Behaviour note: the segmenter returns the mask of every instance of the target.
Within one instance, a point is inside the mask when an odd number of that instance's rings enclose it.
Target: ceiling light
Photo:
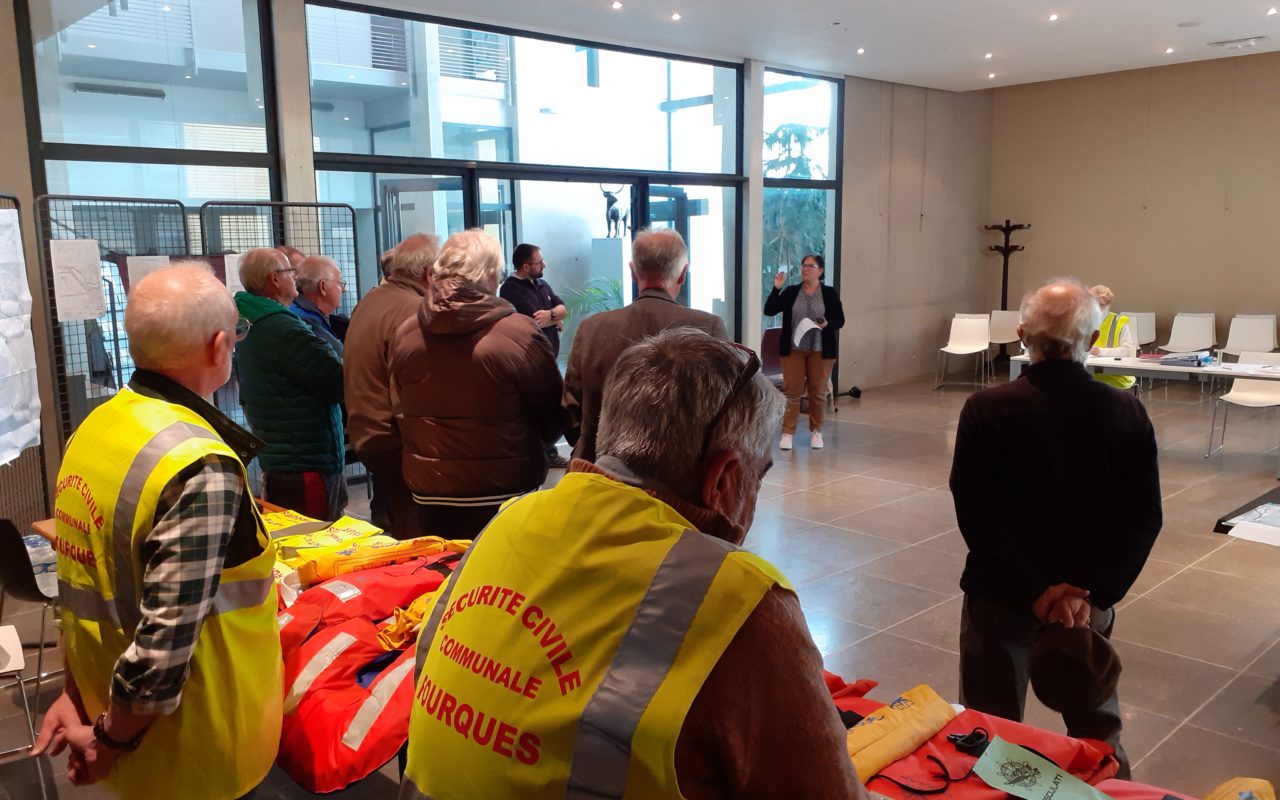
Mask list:
[[[408,86],[408,82],[407,81],[403,81],[399,84],[402,86]]]
[[[682,19],[682,15],[678,12],[676,12],[671,15],[671,19],[674,21],[678,21]]]
[[[192,77],[191,75],[184,75],[185,79],[189,80],[193,78]]]
[[[352,74],[350,74],[347,76],[348,80],[354,80],[355,78],[356,77]]]
[[[865,48],[858,48],[856,52],[857,52],[858,55],[861,55],[865,53]]]
[[[91,43],[86,46],[90,49],[96,49],[97,45]]]
[[[164,5],[161,10],[164,12],[169,12],[172,10],[170,6],[166,5]]]
[[[623,4],[617,0],[612,3],[612,8],[615,10],[620,10],[623,6]]]
[[[989,78],[987,79],[993,79],[997,76],[996,75],[995,73],[989,73],[987,77]]]
[[[264,106],[260,104],[256,107],[260,110],[264,110]]]
[[[984,58],[988,60],[992,59],[994,54],[989,52],[985,54]]]
[[[1054,22],[1058,21],[1059,17],[1056,13],[1049,15],[1048,19],[1050,22]]]
[[[1166,49],[1165,54],[1172,54],[1174,53],[1174,49],[1170,47]]]
[[[1267,15],[1270,16],[1275,15],[1279,13],[1277,7],[1272,7],[1267,11]]]
[[[343,121],[350,121],[350,117],[348,116],[344,116],[343,119]]]

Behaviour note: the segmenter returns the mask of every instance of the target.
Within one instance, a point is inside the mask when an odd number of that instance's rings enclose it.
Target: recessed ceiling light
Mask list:
[[[163,5],[161,10],[164,12],[169,12],[172,10],[170,6],[167,5]]]
[[[623,4],[617,0],[612,3],[612,8],[615,10],[620,10],[623,6]]]
[[[1165,54],[1170,54],[1174,53],[1174,49],[1170,47],[1166,49]]]
[[[995,73],[989,73],[987,77],[989,78],[987,79],[993,79],[997,76],[996,75]]]
[[[191,75],[184,75],[185,79],[189,80],[193,78],[192,77]]]
[[[857,52],[858,55],[861,55],[865,53],[865,48],[858,48],[856,52]]]
[[[988,60],[992,59],[994,54],[989,52],[985,54],[984,58]]]
[[[350,74],[346,77],[348,77],[348,80],[354,80],[355,78],[356,77],[352,74]]]
[[[344,116],[343,119],[343,121],[350,121],[350,117],[348,116]]]
[[[1267,15],[1270,16],[1275,15],[1279,13],[1277,7],[1272,7],[1268,10]]]
[[[1050,22],[1054,22],[1058,21],[1059,17],[1056,13],[1049,15],[1048,19]]]
[[[403,81],[399,84],[402,86],[408,86],[408,82],[407,81]]]
[[[678,12],[676,12],[671,15],[671,19],[674,21],[678,21],[682,19],[682,15]]]
[[[256,107],[260,110],[264,110],[264,105],[259,105]]]
[[[86,46],[90,49],[96,49],[97,45],[91,43]]]

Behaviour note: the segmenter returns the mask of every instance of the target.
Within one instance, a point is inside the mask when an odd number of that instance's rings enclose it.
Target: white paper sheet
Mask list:
[[[226,254],[224,257],[225,282],[230,292],[234,295],[235,293],[243,290],[243,286],[240,280],[239,273],[241,254]]]
[[[1230,528],[1228,535],[1247,540],[1276,546],[1280,546],[1280,528],[1253,522],[1239,522]]]
[[[56,298],[56,310],[60,321],[96,319],[105,313],[106,303],[102,282],[99,248],[97,240],[85,239],[55,240],[50,241],[50,252]]]
[[[38,444],[40,436],[40,405],[36,380],[34,347],[30,324],[31,298],[29,292],[17,210],[0,209],[0,464],[8,463],[18,456],[24,448]]]
[[[127,256],[126,263],[130,287],[136,286],[145,276],[158,269],[169,267],[170,261],[169,256]]]
[[[813,320],[805,318],[798,323],[795,330],[793,343],[798,348],[804,336],[811,330],[819,329],[819,326]]]

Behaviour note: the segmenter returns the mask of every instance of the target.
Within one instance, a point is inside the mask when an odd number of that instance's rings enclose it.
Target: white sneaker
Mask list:
[[[793,435],[788,433],[783,433],[780,440],[779,447],[781,450],[788,451],[793,449]]]
[[[813,432],[811,435],[811,443],[810,445],[811,449],[822,449],[824,446],[823,440],[821,432]]]

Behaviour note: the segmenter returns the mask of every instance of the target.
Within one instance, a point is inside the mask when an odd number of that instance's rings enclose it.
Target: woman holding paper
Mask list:
[[[780,268],[774,279],[774,287],[764,305],[764,315],[783,314],[783,334],[779,340],[780,359],[783,369],[784,391],[788,400],[779,449],[791,450],[800,414],[801,398],[807,395],[809,402],[809,423],[811,450],[824,447],[821,433],[830,376],[838,355],[839,329],[844,325],[844,315],[838,292],[822,283],[825,261],[821,255],[809,254],[801,260],[801,284],[785,288],[786,268]]]

